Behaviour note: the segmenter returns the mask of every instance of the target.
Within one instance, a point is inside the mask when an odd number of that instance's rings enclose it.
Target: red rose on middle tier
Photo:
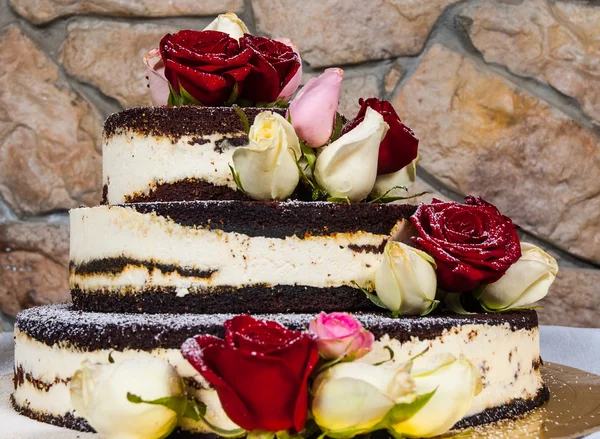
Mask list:
[[[252,66],[248,64],[255,53],[249,48],[242,50],[237,40],[222,32],[216,31],[204,31],[184,30],[174,34],[167,34],[161,41],[159,47],[161,56],[165,66],[165,76],[175,92],[179,93],[180,85],[193,97],[203,105],[212,106],[222,105],[231,97],[236,83],[238,83],[238,95],[243,89],[245,80],[252,70]]]
[[[464,204],[453,202],[446,202],[435,199],[429,205],[421,203],[411,219],[418,232],[418,236],[411,238],[417,247],[430,254],[434,259],[437,265],[438,286],[446,292],[462,292],[470,290],[481,284],[488,284],[497,281],[521,256],[520,242],[516,231],[518,227],[511,219],[501,214],[496,207],[480,198],[467,196]]]
[[[358,126],[364,119],[368,107],[371,108],[381,114],[386,122],[389,126],[389,130],[380,145],[379,153],[377,174],[380,175],[393,173],[398,171],[406,166],[416,159],[418,154],[418,140],[410,129],[402,123],[400,118],[393,107],[390,102],[376,98],[370,98],[366,100],[362,99],[358,99],[361,107],[355,118],[346,124],[342,132],[344,134]]]
[[[239,94],[250,101],[271,103],[277,100],[281,92],[294,76],[301,65],[299,57],[289,45],[267,38],[245,34],[240,41],[241,47],[245,50],[251,49],[253,53],[251,61],[252,70],[249,75],[243,92]]]
[[[241,427],[249,431],[254,430],[280,431],[292,428],[298,431],[303,429],[307,417],[308,407],[308,378],[319,358],[316,337],[311,333],[290,330],[275,322],[258,320],[246,315],[240,315],[224,323],[226,333],[225,340],[209,335],[200,335],[185,341],[181,350],[183,355],[216,390],[224,410],[231,420]]]

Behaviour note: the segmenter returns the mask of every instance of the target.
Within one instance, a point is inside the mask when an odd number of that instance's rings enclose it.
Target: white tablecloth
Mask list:
[[[553,326],[541,326],[541,348],[542,356],[545,361],[562,364],[600,375],[600,329],[592,329],[572,328]],[[12,370],[13,354],[12,333],[0,333],[0,375],[8,373]],[[596,433],[587,437],[586,439],[600,439],[600,433]]]

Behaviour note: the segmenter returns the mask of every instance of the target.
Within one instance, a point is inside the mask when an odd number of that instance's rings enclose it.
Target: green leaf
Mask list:
[[[355,282],[353,282],[354,285],[362,292],[363,292],[372,303],[381,308],[388,309],[379,297],[363,288]]]
[[[328,197],[327,200],[329,202],[343,202],[349,204],[351,204],[351,202],[348,197]]]
[[[496,309],[492,309],[488,307],[482,302],[480,300],[480,304],[484,311],[489,313],[498,314],[524,310],[533,310],[543,308],[541,305],[534,306],[518,307],[509,307],[498,310]]]
[[[431,392],[417,396],[413,402],[396,404],[386,415],[384,419],[385,426],[391,426],[400,422],[402,422],[412,417],[426,405],[436,392],[437,388]]]
[[[108,360],[109,364],[114,364],[115,362],[115,361],[112,355],[113,353],[113,351],[111,351],[108,356]]]
[[[236,82],[232,90],[232,92],[225,104],[225,106],[232,106],[238,97],[239,89],[239,84],[240,83]]]
[[[474,314],[474,313],[467,311],[463,306],[461,302],[461,293],[448,293],[444,300],[444,306],[454,313],[466,315],[470,314]]]
[[[341,115],[340,114],[336,112],[334,126],[333,132],[328,142],[328,143],[332,143],[340,137],[342,129],[343,129],[343,120]]]
[[[433,300],[429,308],[419,315],[422,316],[426,316],[433,312],[438,306],[439,306],[440,302],[439,300]]]
[[[384,198],[379,197],[375,200],[378,200],[376,201],[373,200],[369,202],[376,203],[385,204],[396,201],[405,200],[416,198],[417,198],[426,194],[429,192],[425,191],[417,194],[412,195],[404,197],[400,196],[386,197],[382,197]]]
[[[290,433],[289,430],[280,430],[275,433],[275,436],[279,439],[303,439],[306,437],[301,434],[303,432],[295,433]]]
[[[174,396],[161,398],[153,400],[144,400],[139,396],[128,392],[127,397],[128,401],[137,404],[141,403],[155,405],[160,405],[165,407],[175,412],[179,418],[181,417],[185,411],[186,407],[188,404],[188,400],[186,396]]]
[[[401,189],[405,191],[409,191],[407,187],[402,185],[398,185],[393,187],[384,193],[373,199],[369,200],[370,203],[377,203],[382,199],[386,197],[389,193],[397,189]]]
[[[247,439],[274,439],[276,433],[272,431],[260,430],[253,430],[247,433]]]
[[[392,438],[397,439],[404,439],[404,437],[393,429],[394,428],[389,428],[388,427],[387,432]]]
[[[394,351],[388,346],[384,346],[384,350],[385,349],[389,352],[390,356],[390,358],[386,360],[375,363],[374,366],[379,366],[394,359],[395,355]]]
[[[202,106],[202,104],[195,98],[185,90],[181,84],[180,82],[179,84],[179,94],[183,103],[181,104],[184,105],[197,105]]]
[[[172,84],[168,83],[169,93],[167,104],[171,106],[178,106],[183,105],[181,98],[179,95],[171,85]]]
[[[246,195],[249,196],[245,190],[244,189],[241,182],[239,175],[235,170],[231,164],[229,164],[229,167],[233,178],[239,190]]]
[[[308,146],[303,142],[300,143],[303,155],[306,159],[312,171],[313,170],[314,170],[316,162],[316,156],[315,149],[312,148]]]
[[[247,117],[245,113],[240,107],[240,106],[233,104],[232,107],[236,112],[241,121],[244,130],[246,134],[249,134],[250,125]]]

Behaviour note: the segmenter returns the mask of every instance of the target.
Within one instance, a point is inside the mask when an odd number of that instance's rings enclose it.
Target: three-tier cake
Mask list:
[[[336,113],[342,70],[330,69],[304,86],[286,108],[299,82],[300,59],[290,44],[251,36],[236,16],[226,13],[204,30],[167,35],[147,58],[153,92],[164,87],[162,106],[130,108],[107,118],[103,138],[103,198],[102,205],[71,210],[70,283],[73,303],[32,308],[18,315],[15,327],[15,390],[11,401],[18,412],[37,420],[84,431],[95,430],[107,437],[163,437],[174,429],[228,437],[307,437],[321,434],[340,439],[383,429],[398,437],[429,437],[455,427],[476,425],[519,415],[544,403],[549,393],[542,380],[537,314],[527,307],[544,296],[557,271],[555,260],[538,248],[519,241],[515,225],[484,200],[468,197],[465,204],[436,201],[428,205],[396,204],[414,178],[418,141],[385,100],[361,100],[361,112],[348,123]]]

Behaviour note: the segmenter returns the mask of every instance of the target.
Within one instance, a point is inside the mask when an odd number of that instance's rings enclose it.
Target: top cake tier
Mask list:
[[[103,204],[112,204],[165,201],[210,200],[245,200],[245,195],[238,189],[231,175],[230,167],[234,148],[248,145],[248,138],[241,119],[233,107],[200,107],[194,106],[166,107],[136,107],[111,115],[105,122],[103,140]],[[250,125],[264,108],[242,108]],[[285,109],[273,108],[268,110],[284,115]]]

